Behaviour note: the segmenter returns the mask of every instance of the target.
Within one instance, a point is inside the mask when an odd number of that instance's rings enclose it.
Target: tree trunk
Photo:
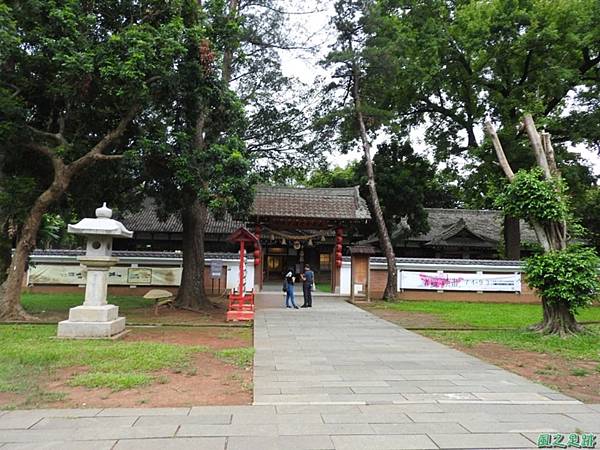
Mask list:
[[[31,320],[35,318],[24,311],[21,305],[21,291],[27,268],[30,254],[35,249],[37,234],[41,224],[43,216],[48,210],[49,206],[60,198],[66,191],[70,182],[70,176],[63,170],[55,171],[54,179],[50,187],[37,198],[24,223],[17,242],[15,252],[12,258],[7,278],[3,286],[4,291],[0,303],[0,320]]]
[[[543,299],[542,301],[543,311],[543,317],[542,322],[531,327],[532,330],[540,332],[544,334],[556,334],[562,337],[564,337],[581,332],[583,328],[576,320],[574,315],[569,309],[567,304],[563,302],[557,303],[550,303]]]
[[[233,69],[233,49],[229,46],[224,49],[223,56],[222,79],[225,84],[230,85],[231,77]],[[238,14],[239,0],[229,0],[229,11],[228,15],[230,20],[235,19]]]
[[[358,125],[359,125],[360,135],[365,156],[369,195],[370,204],[374,217],[377,228],[380,246],[385,255],[387,263],[387,281],[383,296],[383,300],[393,300],[397,298],[397,275],[396,258],[387,227],[384,218],[377,193],[373,166],[371,154],[371,145],[367,133],[361,106],[361,100],[359,86],[359,79],[360,75],[358,63],[353,63],[353,94]]]
[[[557,334],[561,336],[565,336],[583,331],[583,327],[578,324],[566,301],[562,300],[557,303],[551,303],[542,298],[543,316],[542,322],[530,328],[545,334]],[[530,140],[537,164],[543,171],[546,178],[550,179],[554,176],[560,176],[549,134],[543,133],[541,137],[537,131],[532,116],[527,113],[524,117],[524,127]],[[535,221],[531,221],[531,225],[545,253],[564,250],[567,246],[567,226],[565,221],[556,221],[545,224]],[[503,148],[492,124],[488,120],[485,124],[485,129],[491,139],[497,154],[498,160],[509,181],[513,181],[514,173],[507,159]]]
[[[183,249],[183,268],[181,282],[176,299],[176,305],[182,308],[199,310],[207,305],[208,301],[204,287],[204,236],[207,219],[207,208],[199,201],[195,195],[190,195],[181,211],[183,230],[182,237]]]
[[[506,216],[504,218],[504,225],[503,230],[504,234],[505,254],[505,258],[509,260],[520,260],[521,255],[520,230],[520,226],[519,219],[514,217]]]
[[[12,240],[9,236],[9,222],[4,217],[4,221],[0,223],[0,285],[2,285],[7,278],[8,270],[10,263],[12,255],[11,253],[12,249]],[[0,293],[0,298],[2,298],[2,293]]]

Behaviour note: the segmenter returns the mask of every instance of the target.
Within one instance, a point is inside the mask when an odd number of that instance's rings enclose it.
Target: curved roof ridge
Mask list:
[[[427,207],[423,210],[430,211],[448,212],[453,213],[467,213],[488,214],[497,214],[502,213],[502,210],[484,209],[462,208],[429,208]]]

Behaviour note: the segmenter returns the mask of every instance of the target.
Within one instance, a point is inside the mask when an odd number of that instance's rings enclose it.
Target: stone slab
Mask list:
[[[318,424],[296,423],[285,423],[279,425],[279,434],[284,435],[357,435],[374,434],[374,430],[370,425],[365,423],[341,424]]]
[[[290,436],[268,437],[257,437],[239,436],[229,437],[227,445],[227,450],[318,450],[333,450],[334,446],[330,436]]]
[[[221,425],[196,425],[184,424],[179,429],[176,436],[185,437],[218,436],[279,436],[277,425],[271,424],[243,424]]]
[[[104,322],[74,322],[67,320],[59,322],[57,334],[59,338],[108,338],[122,333],[125,329],[125,317],[120,317],[115,320]]]
[[[233,414],[232,420],[231,424],[264,424],[273,423],[277,424],[293,422],[296,423],[316,423],[321,424],[323,423],[323,419],[320,414],[314,413],[287,415],[267,415],[258,413],[260,414]]]
[[[117,320],[119,307],[115,305],[91,306],[83,305],[69,309],[69,322],[109,322]]]
[[[382,413],[366,413],[364,414],[323,414],[322,416],[324,423],[335,424],[361,424],[368,423],[366,424],[395,423],[405,423],[412,422],[410,418],[406,414],[398,413],[392,413],[388,414]]]
[[[134,426],[148,426],[171,425],[182,425],[186,424],[197,425],[226,425],[231,423],[232,415],[222,414],[213,415],[208,414],[204,415],[187,416],[177,415],[164,416],[160,415],[148,415],[137,418]]]
[[[113,449],[116,450],[224,450],[226,445],[226,437],[202,437],[200,438],[182,438],[160,439],[126,440],[120,440]]]
[[[440,448],[447,449],[507,449],[530,448],[534,448],[530,440],[520,434],[512,433],[482,433],[480,434],[429,434],[429,436]]]
[[[83,450],[81,449],[90,450],[112,450],[117,442],[113,440],[99,440],[97,441],[66,441],[46,442],[24,443],[14,443],[1,446],[2,450]]]
[[[409,435],[405,436],[393,435],[379,435],[377,436],[332,436],[331,438],[335,446],[335,450],[393,450],[410,449],[425,450],[438,448],[427,435]]]
[[[185,407],[176,407],[172,408],[108,408],[104,409],[98,413],[98,417],[113,416],[165,416],[178,415],[186,416],[190,414],[191,408]]]
[[[131,427],[138,418],[134,416],[128,416],[126,417],[103,417],[81,418],[44,418],[36,423],[31,429],[38,430],[47,429],[45,430],[67,429],[80,428],[111,427]]]
[[[170,437],[174,436],[178,427],[174,425],[172,426],[136,427],[113,427],[79,428],[51,430],[3,430],[0,437],[5,442],[21,442],[25,443],[32,442],[45,442],[64,441],[69,442],[75,437],[80,441],[110,440],[129,439],[137,439]]]
[[[441,423],[373,423],[371,425],[377,435],[390,435],[397,434],[401,435],[420,434],[441,433],[456,434],[470,432],[460,424],[448,422],[443,422]]]

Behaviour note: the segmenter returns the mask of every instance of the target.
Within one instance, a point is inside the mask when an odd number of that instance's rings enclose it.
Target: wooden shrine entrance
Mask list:
[[[347,252],[347,246],[353,240],[363,238],[358,227],[371,219],[366,204],[360,196],[357,188],[317,188],[313,189],[264,186],[258,186],[253,206],[250,229],[260,239],[261,253],[256,256],[260,262],[255,269],[255,286],[262,290],[280,290],[284,275],[290,269],[296,273],[302,273],[304,265],[308,264],[315,273],[315,281],[323,289],[335,292],[339,289],[342,258]]]

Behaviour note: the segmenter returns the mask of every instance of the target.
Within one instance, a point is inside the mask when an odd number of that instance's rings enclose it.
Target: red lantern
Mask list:
[[[343,237],[341,235],[337,235],[339,236],[336,236],[336,243],[338,244],[342,244],[343,242]]]
[[[343,227],[338,227],[336,230],[336,236],[342,236],[343,232]]]
[[[261,252],[259,249],[255,249],[253,253],[254,259],[254,265],[256,266],[260,264],[260,260]]]
[[[342,258],[342,253],[343,252],[339,251],[337,252],[336,253],[336,260],[339,260],[337,259],[341,260]]]
[[[336,247],[336,252],[342,252],[342,244],[337,244]]]
[[[336,267],[339,268],[342,266],[342,260],[340,259],[336,259]]]

